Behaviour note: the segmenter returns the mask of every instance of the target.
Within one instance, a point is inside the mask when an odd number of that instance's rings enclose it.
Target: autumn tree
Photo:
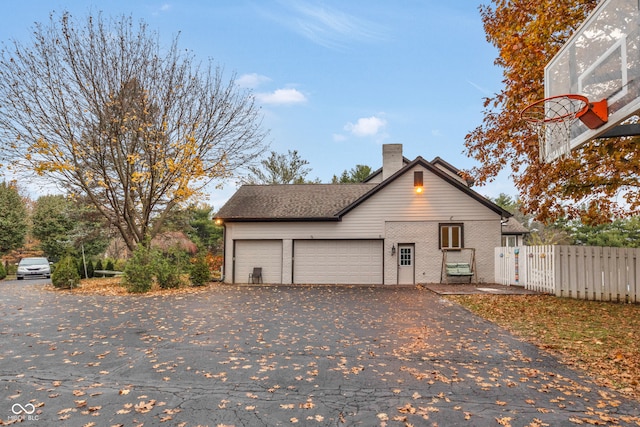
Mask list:
[[[301,157],[296,150],[288,150],[288,154],[280,154],[274,151],[271,152],[268,158],[262,160],[258,166],[252,166],[248,167],[250,174],[243,179],[243,183],[248,184],[292,184],[317,183],[317,180],[309,182],[306,178],[312,169],[307,166],[309,162]]]
[[[348,171],[344,170],[340,177],[334,175],[332,179],[332,183],[361,183],[365,181],[365,179],[371,175],[372,171],[370,166],[357,164],[354,168],[352,168]]]
[[[16,41],[3,45],[0,60],[0,132],[2,157],[14,171],[30,170],[72,194],[84,195],[122,236],[131,251],[141,242],[149,242],[161,229],[165,219],[175,208],[187,203],[213,182],[218,184],[263,153],[265,133],[261,128],[261,116],[251,92],[240,90],[234,82],[234,75],[226,81],[222,69],[211,62],[204,64],[197,62],[192,53],[178,48],[177,36],[168,45],[160,44],[158,35],[142,22],[136,25],[131,17],[105,19],[102,15],[90,16],[83,22],[76,22],[68,12],[58,16],[52,13],[48,25],[36,24],[30,45]]]
[[[8,183],[3,181],[0,185],[0,255],[5,254],[12,250],[19,248],[24,244],[27,231],[27,212],[26,205],[19,193],[14,183]]]
[[[566,219],[562,218],[551,223],[545,223],[535,220],[534,216],[526,212],[520,199],[516,199],[504,193],[500,193],[498,197],[491,200],[497,205],[512,213],[515,220],[519,222],[529,230],[529,234],[525,238],[525,244],[530,245],[542,245],[569,244],[570,238],[566,229]]]
[[[492,180],[504,169],[510,169],[525,211],[536,214],[539,219],[550,222],[563,215],[572,218],[580,217],[586,223],[608,222],[613,217],[640,212],[640,152],[637,148],[638,139],[634,138],[598,139],[575,151],[571,155],[548,164],[539,161],[538,139],[520,118],[520,111],[533,101],[544,98],[544,67],[596,5],[597,0],[564,0],[514,1],[495,0],[489,5],[482,5],[480,10],[487,38],[500,52],[494,63],[503,69],[503,90],[491,97],[486,98],[483,123],[467,135],[465,142],[467,153],[479,161],[481,165],[471,171],[480,185]]]

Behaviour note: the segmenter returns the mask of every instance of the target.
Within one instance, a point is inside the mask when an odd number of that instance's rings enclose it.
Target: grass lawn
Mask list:
[[[529,341],[560,358],[564,363],[588,372],[601,384],[616,390],[620,393],[640,401],[640,305],[587,301],[546,296],[465,295],[448,297],[484,318],[501,326],[518,336]]]

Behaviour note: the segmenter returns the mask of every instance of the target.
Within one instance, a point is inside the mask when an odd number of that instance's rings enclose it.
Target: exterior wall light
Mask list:
[[[394,256],[396,252],[396,249],[395,244],[393,244],[391,250],[391,255]]]
[[[217,218],[214,220],[214,224],[218,226],[221,226],[223,224],[223,220],[221,218]]]
[[[414,187],[417,194],[419,194],[423,193],[424,189],[423,180],[423,171],[414,171]]]

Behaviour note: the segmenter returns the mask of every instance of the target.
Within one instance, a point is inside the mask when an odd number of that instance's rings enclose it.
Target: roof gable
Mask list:
[[[463,175],[462,171],[455,167],[438,156],[434,158],[431,162],[434,166],[440,167],[446,171],[450,172],[450,173],[454,178],[458,179],[464,183],[466,183],[469,187],[473,186],[474,182],[472,178],[465,179],[464,175]]]
[[[374,187],[367,193],[336,214],[341,217],[384,188],[392,182],[418,165],[426,169],[438,177],[444,180],[456,188],[503,217],[507,218],[513,215],[496,204],[481,195],[470,188],[461,181],[453,177],[436,166],[426,160],[419,155],[415,160],[411,162],[386,180]]]

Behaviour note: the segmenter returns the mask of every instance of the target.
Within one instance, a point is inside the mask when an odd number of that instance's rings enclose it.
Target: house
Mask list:
[[[255,267],[261,268],[261,282],[283,284],[406,284],[440,282],[443,269],[443,249],[451,249],[446,253],[450,261],[471,263],[470,257],[475,251],[476,279],[491,283],[494,279],[494,247],[501,245],[501,223],[512,215],[471,189],[470,185],[453,166],[438,158],[430,162],[421,157],[410,161],[402,156],[402,144],[385,144],[383,148],[383,166],[361,184],[243,185],[219,211],[216,220],[224,225],[224,281],[228,283],[247,283]]]
[[[513,217],[511,217],[504,221],[503,220],[502,229],[502,242],[501,246],[506,247],[516,247],[525,245],[525,240],[526,236],[530,234],[530,231],[521,223]]]

